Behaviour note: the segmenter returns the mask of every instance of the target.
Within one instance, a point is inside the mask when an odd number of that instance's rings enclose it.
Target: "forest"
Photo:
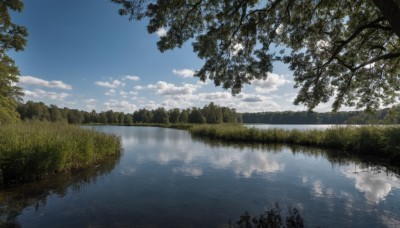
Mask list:
[[[140,123],[174,124],[184,124],[188,123],[201,124],[205,124],[234,123],[241,122],[241,115],[237,113],[234,109],[223,107],[210,103],[202,108],[180,109],[177,108],[169,110],[161,107],[154,110],[140,109],[132,113],[115,112],[111,110],[105,111],[98,113],[94,110],[90,112],[66,108],[60,108],[55,105],[48,106],[42,102],[38,102],[28,101],[29,102],[19,104],[17,110],[22,120],[35,120],[57,122],[67,122],[70,124],[113,124],[130,125]]]
[[[326,112],[320,113],[316,112],[302,111],[263,112],[255,113],[239,113],[234,109],[216,105],[212,102],[202,108],[198,108],[194,107],[185,109],[180,109],[176,108],[168,110],[162,107],[158,108],[154,110],[140,109],[132,113],[117,112],[112,110],[97,112],[93,109],[91,112],[67,108],[65,107],[61,108],[54,105],[48,106],[42,102],[38,102],[28,101],[29,102],[19,104],[17,110],[22,120],[35,120],[57,122],[66,122],[72,124],[116,124],[125,125],[144,124],[148,123],[155,124],[217,124],[221,123],[276,124],[398,124],[400,121],[400,107],[385,108],[374,112],[356,111]]]
[[[242,113],[242,117],[243,123],[252,123],[275,124],[398,124],[400,120],[399,112],[400,108],[396,106],[395,107],[382,109],[372,112],[358,111],[324,112],[322,113],[305,111],[293,112],[294,111],[272,112],[246,113]]]

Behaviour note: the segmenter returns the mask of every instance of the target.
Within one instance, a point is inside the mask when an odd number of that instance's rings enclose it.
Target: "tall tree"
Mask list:
[[[60,109],[55,105],[50,105],[49,110],[48,108],[50,116],[50,120],[54,122],[60,121],[64,120],[63,119]]]
[[[133,118],[132,114],[125,114],[124,119],[124,124],[127,125],[132,125],[133,123]]]
[[[169,122],[175,124],[179,122],[179,118],[181,113],[179,109],[177,108],[175,108],[169,111]]]
[[[207,123],[212,124],[221,123],[223,122],[223,118],[221,108],[213,103],[212,101],[209,105],[204,106],[203,110],[202,108],[202,113],[205,118]]]
[[[153,123],[158,123],[167,124],[169,123],[169,119],[168,112],[164,109],[166,108],[160,107],[162,108],[157,108],[157,109],[153,111]]]
[[[17,86],[19,72],[13,60],[5,54],[9,50],[22,51],[26,43],[25,37],[27,36],[27,32],[25,28],[12,22],[10,16],[10,11],[14,11],[21,12],[24,4],[19,0],[0,1],[0,124],[10,122],[17,120],[19,116],[16,110],[20,98],[23,94],[21,88]]]
[[[378,108],[380,104],[390,104],[396,101],[400,87],[400,0],[339,0],[335,1],[325,0],[263,0],[173,0],[169,1],[159,0],[155,1],[137,0],[110,0],[122,6],[118,13],[122,15],[130,15],[130,19],[149,18],[148,32],[154,33],[161,29],[167,29],[166,35],[161,37],[157,44],[161,52],[181,46],[188,40],[193,39],[193,49],[201,59],[205,60],[203,67],[194,74],[203,81],[207,79],[214,80],[215,85],[231,90],[233,94],[240,93],[245,83],[249,84],[256,79],[266,79],[269,72],[273,71],[273,61],[280,61],[287,63],[294,74],[295,87],[300,88],[294,104],[303,104],[312,109],[334,97],[333,110],[338,110],[342,105],[370,109]]]
[[[190,115],[190,109],[186,109],[182,110],[182,111],[179,117],[179,122],[182,123],[188,123],[189,113]]]
[[[188,116],[188,122],[191,123],[195,123],[202,124],[206,123],[206,121],[205,117],[201,114],[200,110],[196,108],[192,108],[191,112]]]

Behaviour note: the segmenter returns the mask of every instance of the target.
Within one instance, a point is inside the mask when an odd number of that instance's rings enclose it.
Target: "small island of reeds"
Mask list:
[[[103,133],[73,125],[69,125],[65,123],[56,123],[32,121],[33,122],[20,122],[13,124],[4,125],[0,127],[0,185],[6,186],[11,184],[18,183],[45,178],[50,175],[60,172],[85,168],[95,164],[111,156],[119,156],[121,152],[121,143],[120,138],[114,135]]]
[[[285,144],[322,147],[347,152],[350,154],[358,156],[373,156],[397,165],[400,160],[400,127],[392,126],[341,126],[324,129],[300,130],[295,129],[291,130],[286,130],[277,128],[269,129],[263,129],[251,128],[238,124],[223,124],[219,125],[195,125],[190,129],[191,135],[200,136],[227,141],[236,141],[254,143],[281,143]]]

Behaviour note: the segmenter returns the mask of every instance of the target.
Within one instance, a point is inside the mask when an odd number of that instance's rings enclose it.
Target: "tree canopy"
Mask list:
[[[37,102],[29,101],[24,104],[20,102],[17,110],[22,120],[34,120],[58,122],[58,121],[65,122],[72,124],[85,124],[89,123],[112,124],[120,124],[129,125],[141,123],[142,124],[170,124],[205,123],[209,124],[230,123],[234,123],[241,122],[241,115],[234,109],[219,106],[212,103],[206,105],[202,108],[194,108],[181,110],[177,108],[170,110],[161,107],[154,110],[140,109],[132,113],[115,112],[111,110],[105,111],[98,113],[94,110],[90,112],[78,110],[77,109],[59,108],[54,105],[47,106],[42,102]]]
[[[192,41],[193,51],[206,62],[194,75],[204,81],[209,79],[214,81],[215,85],[231,90],[232,94],[239,94],[245,84],[249,84],[256,79],[267,79],[267,72],[272,72],[274,61],[285,62],[293,72],[295,84],[299,91],[294,103],[306,105],[311,110],[321,103],[325,103],[334,96],[333,111],[337,110],[342,106],[353,106],[357,108],[376,109],[382,104],[388,105],[396,102],[400,88],[400,0],[304,0],[300,1],[296,0],[172,0],[168,1],[160,0],[155,1],[137,0],[110,0],[121,5],[119,14],[138,20],[148,18],[147,32],[154,33],[161,29],[166,29],[166,35],[161,37],[157,44],[161,52],[181,46],[187,41]]]
[[[23,94],[21,88],[17,86],[19,72],[13,60],[7,56],[6,52],[10,50],[22,51],[26,43],[25,37],[27,36],[27,32],[25,28],[12,22],[9,13],[10,10],[20,12],[24,6],[20,0],[0,1],[0,124],[13,121],[19,118],[18,114],[16,110],[18,101]]]

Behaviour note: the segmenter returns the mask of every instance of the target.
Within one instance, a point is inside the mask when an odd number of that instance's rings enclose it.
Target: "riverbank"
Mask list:
[[[196,136],[199,136],[228,141],[236,141],[254,143],[280,143],[292,145],[297,145],[321,147],[343,151],[358,155],[363,155],[372,156],[389,161],[393,164],[399,164],[400,160],[400,128],[388,126],[357,126],[335,127],[324,129],[302,130],[266,129],[249,128],[242,125],[195,125],[189,129],[190,133]]]
[[[85,168],[95,164],[111,156],[119,156],[121,152],[121,140],[117,136],[82,128],[78,126],[61,123],[55,123],[34,121],[32,122],[22,122],[14,124],[6,125],[0,127],[0,185],[6,185],[40,179],[56,173],[65,171]]]

